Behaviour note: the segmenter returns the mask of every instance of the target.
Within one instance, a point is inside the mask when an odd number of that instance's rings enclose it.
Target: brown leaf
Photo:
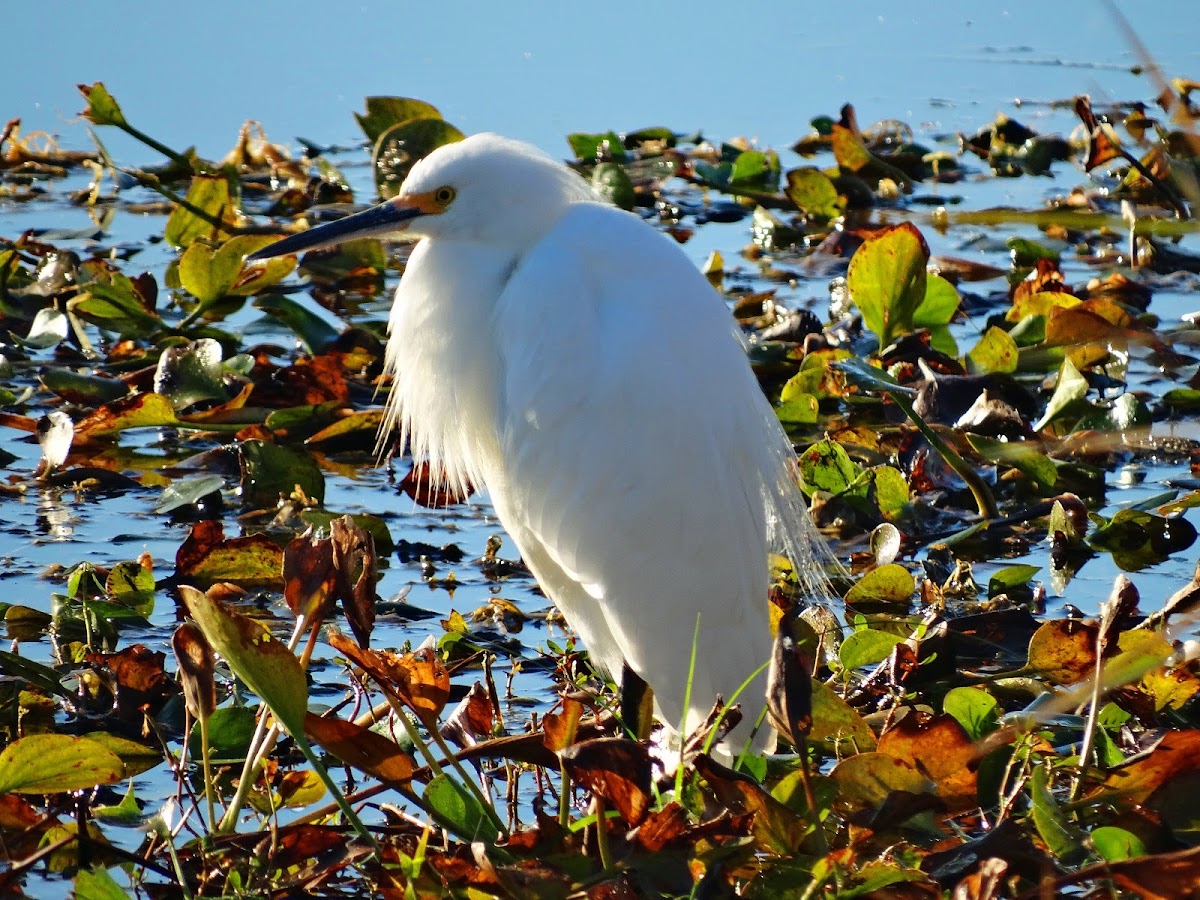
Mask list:
[[[769,719],[773,727],[795,746],[799,747],[807,736],[812,726],[812,707],[811,662],[795,643],[782,625],[775,636],[771,663],[768,671],[767,694],[767,707]]]
[[[332,542],[327,539],[313,540],[311,530],[289,542],[283,551],[282,570],[284,585],[284,598],[292,612],[298,616],[302,615],[310,622],[323,622],[333,608],[335,587],[337,576],[334,565]]]
[[[565,696],[562,701],[562,713],[546,713],[542,720],[542,730],[546,747],[557,754],[575,742],[576,734],[583,711],[583,706],[579,701]]]
[[[916,770],[935,784],[937,793],[952,809],[965,809],[977,804],[976,773],[974,769],[977,751],[969,737],[956,719],[948,715],[927,716],[911,711],[892,728],[880,737],[876,750],[911,764]]]
[[[415,767],[413,759],[395,743],[382,735],[349,721],[318,716],[310,712],[305,716],[304,727],[307,736],[340,760],[390,785],[406,785],[412,778]]]
[[[179,692],[179,685],[164,671],[165,653],[157,651],[152,651],[140,643],[113,654],[89,653],[86,660],[113,672],[116,682],[116,703],[118,711],[127,717],[140,716],[145,710],[155,715],[168,700]]]
[[[172,645],[178,662],[180,679],[182,683],[186,707],[191,715],[197,719],[206,719],[216,707],[216,694],[213,674],[215,665],[213,650],[198,627],[188,621],[177,627],[172,638]]]
[[[256,366],[250,377],[255,386],[249,405],[273,408],[286,408],[330,402],[345,404],[349,402],[349,388],[337,354],[302,358],[286,368],[275,368],[268,363]]]
[[[1159,743],[1145,753],[1130,759],[1110,772],[1098,792],[1103,793],[1116,793],[1122,802],[1131,806],[1144,803],[1154,792],[1180,774],[1200,771],[1200,729],[1168,731]]]
[[[951,900],[998,900],[1004,896],[1005,878],[1008,871],[1008,863],[998,857],[990,857],[980,863],[978,870],[968,875],[955,886]]]
[[[464,502],[467,495],[460,495],[451,488],[441,473],[435,472],[425,461],[415,465],[401,481],[399,487],[402,492],[424,507],[438,509]]]
[[[979,870],[988,859],[995,857],[1005,860],[1013,873],[1035,882],[1055,870],[1053,862],[1033,844],[1020,825],[1013,818],[1006,818],[981,838],[968,841],[948,849],[932,852],[921,861],[920,868],[945,887],[956,885],[971,873]]]
[[[495,716],[491,698],[487,689],[482,683],[475,681],[468,693],[441,726],[441,735],[460,747],[472,746],[480,740],[491,736]]]
[[[583,785],[617,809],[625,821],[635,827],[644,821],[651,799],[652,782],[651,761],[645,745],[623,738],[598,738],[576,743],[559,752],[559,756],[572,780]]]
[[[1164,620],[1170,616],[1188,612],[1200,606],[1200,563],[1199,561],[1188,584],[1174,593],[1166,602],[1160,614]]]
[[[330,538],[333,562],[337,576],[335,589],[352,631],[362,646],[367,647],[375,618],[376,590],[378,562],[373,538],[369,532],[355,524],[352,518],[348,515],[332,521]]]
[[[696,769],[713,791],[718,801],[735,815],[753,814],[752,831],[760,849],[780,856],[795,853],[807,832],[808,824],[789,808],[771,796],[753,779],[717,763],[711,757],[702,754],[695,759]]]
[[[332,627],[326,635],[330,645],[364,670],[385,692],[414,711],[428,729],[436,728],[437,720],[449,697],[450,680],[445,666],[430,648],[401,656],[383,651],[374,651],[360,647]]]
[[[1139,592],[1132,582],[1123,574],[1117,576],[1111,593],[1107,601],[1101,603],[1101,616],[1099,626],[1098,639],[1101,656],[1106,657],[1117,649],[1117,639],[1120,632],[1131,626],[1133,617],[1138,608]]]
[[[690,825],[688,813],[682,806],[674,801],[658,810],[651,812],[635,833],[636,842],[645,850],[652,853],[657,853],[669,845],[679,845],[688,835]]]

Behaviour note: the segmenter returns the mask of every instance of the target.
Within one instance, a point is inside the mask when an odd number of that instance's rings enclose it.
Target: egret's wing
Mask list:
[[[615,673],[624,659],[654,688],[664,715],[678,724],[697,616],[701,627],[693,692],[693,715],[706,711],[718,691],[727,698],[769,655],[767,546],[780,513],[780,487],[795,495],[786,471],[790,448],[759,388],[724,304],[677,246],[630,215],[598,204],[579,204],[521,261],[499,299],[495,323],[502,360],[500,439],[503,464],[488,484],[498,513],[534,572],[600,663]],[[749,705],[761,704],[759,689]]]

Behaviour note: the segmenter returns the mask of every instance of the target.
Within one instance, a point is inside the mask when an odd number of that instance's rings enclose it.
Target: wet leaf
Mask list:
[[[435,149],[446,144],[463,140],[466,136],[439,116],[411,119],[392,126],[382,133],[376,141],[372,157],[377,193],[382,200],[396,196],[402,183],[416,163]]]
[[[116,782],[124,778],[124,766],[119,758],[101,745],[89,739],[58,734],[37,734],[21,738],[9,744],[0,755],[0,793],[45,794],[73,791]]]
[[[967,434],[967,440],[975,451],[987,461],[1015,468],[1030,479],[1041,491],[1048,492],[1054,489],[1058,479],[1058,470],[1053,461],[1042,453],[1033,442],[1015,441],[1002,441],[976,434]]]
[[[1070,360],[1065,358],[1059,372],[1056,388],[1040,420],[1033,426],[1036,431],[1040,431],[1061,417],[1072,414],[1085,404],[1089,388],[1086,380]]]
[[[845,490],[862,473],[860,467],[852,461],[840,444],[829,440],[824,440],[811,445],[799,458],[800,484],[806,495],[811,496],[818,491],[826,492],[835,495]]]
[[[903,642],[902,638],[896,635],[875,630],[864,629],[851,632],[842,643],[839,649],[839,660],[844,668],[851,670],[877,664],[888,658],[896,645]]]
[[[168,513],[187,506],[197,506],[205,499],[214,494],[218,495],[225,486],[225,480],[222,476],[213,474],[173,481],[164,488],[154,512],[161,514]]]
[[[1135,571],[1164,561],[1172,555],[1188,548],[1195,542],[1197,535],[1195,527],[1183,517],[1164,518],[1138,509],[1121,509],[1111,519],[1094,532],[1089,540],[1090,545],[1096,549],[1111,552],[1115,564],[1125,571]]]
[[[112,437],[123,431],[136,428],[173,426],[179,424],[174,408],[169,399],[158,393],[142,393],[112,401],[97,409],[75,425],[75,432],[79,438],[88,440]]]
[[[172,246],[181,249],[189,247],[199,238],[219,244],[232,233],[238,222],[237,208],[229,178],[224,175],[203,174],[194,176],[185,199],[187,205],[178,206],[169,218],[164,231],[165,240]]]
[[[247,440],[238,445],[242,472],[242,492],[248,502],[265,507],[275,507],[281,498],[288,498],[299,489],[306,496],[319,503],[324,499],[325,481],[319,467],[307,453],[259,440]]]

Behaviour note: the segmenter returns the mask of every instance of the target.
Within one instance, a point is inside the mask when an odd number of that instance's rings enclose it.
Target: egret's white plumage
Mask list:
[[[414,166],[395,201],[269,246],[260,256],[292,252],[367,234],[407,233],[420,238],[400,282],[389,323],[387,366],[396,375],[386,419],[408,439],[414,457],[444,470],[452,486],[483,485],[522,557],[598,663],[615,676],[624,661],[652,687],[664,723],[679,726],[697,617],[700,631],[687,727],[698,725],[718,693],[728,698],[771,654],[768,614],[768,550],[787,552],[812,600],[827,600],[826,549],[807,517],[792,476],[792,448],[751,372],[736,326],[721,299],[676,244],[631,214],[601,203],[579,176],[528,145],[485,133],[439,149]],[[762,708],[763,680],[740,698],[752,717]]]

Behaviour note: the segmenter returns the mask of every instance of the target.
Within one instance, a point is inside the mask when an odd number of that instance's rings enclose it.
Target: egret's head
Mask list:
[[[362,237],[396,237],[405,236],[477,241],[519,250],[529,245],[553,225],[568,203],[596,198],[583,179],[530,145],[492,134],[479,134],[435,150],[415,165],[396,197],[357,214],[281,240],[251,255],[254,260],[323,247]]]

